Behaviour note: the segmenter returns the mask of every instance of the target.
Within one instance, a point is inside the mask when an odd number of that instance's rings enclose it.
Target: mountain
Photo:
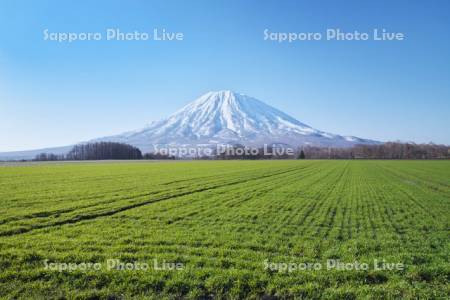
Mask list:
[[[27,160],[35,158],[37,154],[44,153],[52,153],[58,155],[65,154],[69,152],[72,148],[74,146],[71,145],[67,146],[56,147],[37,149],[20,151],[4,152],[0,152],[0,161],[5,160]]]
[[[167,118],[153,123],[141,129],[112,136],[104,137],[92,140],[89,142],[110,141],[127,143],[138,147],[144,152],[153,151],[157,148],[168,147],[212,147],[218,144],[226,144],[230,145],[239,144],[250,146],[261,146],[265,144],[280,144],[295,147],[303,145],[342,147],[348,147],[358,144],[376,144],[380,142],[351,136],[343,136],[321,131],[303,123],[281,111],[257,99],[238,93],[230,91],[218,91],[216,92],[209,92],[184,107]],[[20,159],[33,157],[43,150],[20,151]],[[47,148],[46,152],[60,153],[67,151],[67,147]],[[13,153],[0,153],[0,159],[15,157]]]
[[[303,123],[275,108],[257,99],[238,93],[230,91],[219,91],[215,92],[209,92],[184,107],[167,118],[153,123],[142,129],[113,136],[96,139],[96,141],[112,141],[128,143],[136,146],[145,151],[150,151],[154,145],[162,145],[185,146],[190,145],[205,146],[219,144],[241,144],[251,146],[259,146],[263,144],[284,144],[292,146],[308,145],[346,147],[358,144],[375,144],[379,142],[352,136],[345,136],[324,132],[313,128]]]

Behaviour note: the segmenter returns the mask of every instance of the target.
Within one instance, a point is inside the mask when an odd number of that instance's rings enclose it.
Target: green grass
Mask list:
[[[0,166],[0,298],[77,298],[81,299],[178,298],[228,298],[233,299],[258,298],[390,299],[448,299],[450,274],[450,161],[193,161],[195,162],[40,164],[29,166]],[[101,270],[58,271],[45,269],[45,261],[60,263],[99,262]],[[265,268],[265,263],[320,263],[323,269],[288,272]],[[149,270],[106,270],[106,259],[118,259],[124,262],[150,263]],[[326,263],[329,258],[350,264],[356,262],[369,264],[369,270],[326,270]],[[373,259],[405,264],[404,270],[373,270]],[[182,270],[153,270],[153,259],[184,264]]]

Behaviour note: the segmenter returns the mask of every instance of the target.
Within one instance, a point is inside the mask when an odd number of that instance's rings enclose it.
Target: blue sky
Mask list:
[[[167,116],[207,91],[229,89],[250,95],[278,108],[311,126],[324,131],[385,141],[398,139],[419,142],[450,143],[450,56],[450,5],[448,1],[346,1],[344,5],[335,1],[27,1],[0,0],[0,152],[71,144],[81,141],[139,128],[152,121]],[[405,41],[306,41],[287,43],[264,41],[263,31],[267,28],[272,32],[323,32],[328,28],[339,28],[344,31],[371,32],[375,28],[405,33]],[[122,31],[150,32],[155,28],[184,33],[184,40],[175,42],[137,41],[82,41],[61,43],[43,40],[43,29],[52,32],[103,32],[108,28],[118,28]]]

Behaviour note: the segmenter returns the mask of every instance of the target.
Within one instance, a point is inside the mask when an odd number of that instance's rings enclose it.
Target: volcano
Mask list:
[[[332,147],[349,147],[359,144],[377,144],[381,142],[352,136],[344,136],[319,130],[312,127],[277,109],[255,98],[236,92],[226,90],[220,91],[208,92],[168,117],[137,130],[91,140],[88,142],[98,142],[105,141],[126,143],[140,148],[142,152],[153,152],[160,147],[214,147],[218,145],[242,145],[252,147],[260,147],[264,145],[282,145],[292,147],[309,146]],[[61,154],[69,151],[70,146],[52,148],[18,152],[0,153],[0,159],[29,159],[42,152]]]

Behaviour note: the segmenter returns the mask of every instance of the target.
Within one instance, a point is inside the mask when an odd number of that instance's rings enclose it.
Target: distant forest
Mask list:
[[[358,145],[349,148],[327,147],[318,147],[308,146],[297,149],[296,153],[291,155],[267,155],[262,148],[258,149],[257,153],[234,155],[226,155],[222,154],[215,157],[221,159],[450,159],[450,147],[444,145],[389,142],[384,144],[374,145]],[[273,151],[269,149],[269,153],[277,153],[277,151]],[[244,146],[234,146],[237,148]],[[235,152],[239,153],[239,151],[230,151]]]
[[[384,144],[374,145],[359,145],[349,148],[330,148],[310,147],[302,148],[305,158],[314,159],[450,159],[450,147],[445,145],[427,144],[402,143],[394,142],[389,142]]]
[[[319,147],[308,146],[300,148],[293,154],[288,155],[286,154],[278,155],[276,151],[270,151],[271,154],[267,155],[262,148],[250,153],[244,153],[237,151],[230,151],[238,154],[221,154],[202,157],[196,159],[221,159],[225,160],[232,159],[258,160],[265,159],[450,159],[450,147],[445,145],[389,142],[378,145],[359,145],[349,148]],[[58,155],[50,153],[42,153],[36,156],[34,160],[39,161],[78,160],[128,160],[151,159],[176,159],[176,157],[157,153],[147,153],[143,155],[139,149],[133,146],[127,144],[110,142],[100,142],[75,145],[67,155]],[[235,145],[235,149],[241,148],[245,146]]]
[[[74,146],[70,152],[66,156],[66,160],[102,160],[109,159],[113,160],[130,159],[142,159],[142,155],[141,151],[137,148],[133,146],[127,144],[108,142],[101,142],[95,143],[82,144]]]
[[[36,156],[34,160],[37,161],[46,161],[69,160],[127,160],[150,159],[174,159],[174,157],[158,156],[150,154],[142,155],[141,151],[136,147],[124,143],[104,142],[99,142],[97,143],[93,143],[81,144],[74,146],[70,152],[65,155],[57,155],[50,153],[42,153]]]

